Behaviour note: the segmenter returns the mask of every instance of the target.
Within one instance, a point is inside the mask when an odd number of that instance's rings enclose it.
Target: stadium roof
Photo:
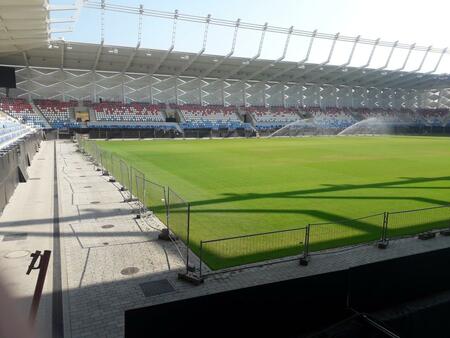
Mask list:
[[[47,0],[22,0],[19,5],[16,0],[3,0],[0,6],[0,28],[5,32],[0,32],[0,64],[21,67],[110,72],[131,74],[176,76],[206,79],[216,79],[242,81],[258,81],[270,83],[304,84],[373,88],[433,89],[450,87],[450,75],[436,73],[443,57],[450,55],[450,50],[402,43],[346,36],[338,34],[329,34],[272,26],[220,19],[182,14],[177,11],[171,13],[121,5],[106,4],[106,2],[87,1],[84,6],[99,11],[101,20],[101,43],[97,44],[49,39],[53,31],[48,27],[52,23],[74,22],[76,18],[63,19],[49,18],[49,12],[53,10],[63,11],[72,10],[79,11],[83,2],[78,0],[76,5],[70,6],[59,5],[49,6]],[[139,21],[138,44],[134,47],[107,45],[104,41],[104,11],[137,14]],[[142,16],[161,18],[173,21],[171,46],[166,50],[141,48]],[[175,51],[176,21],[204,23],[203,48],[198,53]],[[225,55],[209,55],[205,53],[209,25],[216,25],[226,27],[234,31],[233,43],[230,52]],[[259,46],[255,56],[251,58],[235,57],[234,52],[238,31],[243,29],[261,31]],[[285,44],[279,59],[269,60],[260,58],[265,32],[276,32],[285,37]],[[309,39],[309,47],[305,47],[305,58],[298,62],[284,61],[291,36],[299,36]],[[309,57],[314,40],[327,40],[331,42],[331,48],[324,51],[324,57],[329,56],[323,63],[313,63]],[[336,45],[338,41],[350,43],[348,61],[337,65],[330,62]],[[361,44],[369,46],[371,52],[365,65],[353,67],[351,61],[356,47]],[[376,48],[382,46],[390,51],[382,66],[375,69],[369,67]],[[401,67],[394,69],[388,66],[395,50],[403,50],[407,52]],[[405,67],[413,51],[419,51],[423,53],[419,67],[405,71]],[[423,66],[429,54],[439,55],[431,70],[424,72]]]
[[[62,17],[51,19],[49,14],[53,11],[57,11],[61,12],[68,11],[79,11],[81,7],[79,0],[77,5],[50,5],[47,0],[1,0],[0,5],[0,55],[4,53],[18,52],[22,57],[26,65],[26,51],[33,48],[40,47],[46,48],[51,38],[51,33],[59,33],[70,32],[73,28],[64,28],[52,31],[51,24],[66,24],[75,22],[76,20],[74,16],[67,18]]]
[[[420,89],[450,87],[450,76],[446,74],[442,75],[428,73],[419,73],[326,65],[306,63],[300,65],[296,63],[262,59],[250,60],[243,58],[190,53],[175,52],[167,50],[154,50],[96,44],[90,44],[74,42],[54,41],[48,45],[27,51],[27,65],[21,52],[15,52],[0,56],[0,63],[4,65],[10,65],[18,67],[28,67],[76,70],[84,70],[177,76],[204,78],[218,78],[229,80],[315,84],[339,86],[345,85],[350,86],[387,88],[409,88]]]
[[[47,0],[3,0],[0,4],[0,52],[19,51],[23,51],[38,46],[45,46],[49,38],[49,29],[48,6]]]

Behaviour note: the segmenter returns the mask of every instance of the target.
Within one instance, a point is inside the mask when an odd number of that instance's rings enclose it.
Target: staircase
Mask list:
[[[40,118],[44,124],[46,129],[52,129],[52,127],[48,121],[39,109],[34,103],[32,100],[30,103],[33,109],[33,111],[36,115],[40,116]]]
[[[172,109],[175,113],[176,118],[179,124],[180,123],[184,123],[187,121],[184,118],[183,114],[181,113],[179,109]],[[167,108],[166,111],[170,109],[172,108]]]
[[[93,108],[89,108],[89,121],[91,122],[95,122],[97,121],[95,112]]]

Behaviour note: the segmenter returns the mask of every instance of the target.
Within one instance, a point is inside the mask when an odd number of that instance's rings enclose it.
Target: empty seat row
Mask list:
[[[129,104],[117,102],[104,102],[92,104],[92,105],[97,121],[126,122],[164,122],[165,118],[162,112],[162,107],[159,105],[155,105],[144,103],[129,103]]]
[[[70,123],[72,119],[72,109],[79,104],[75,101],[70,101],[66,102],[54,100],[34,100],[34,102],[38,108],[51,125],[55,128],[59,128],[64,125]]]
[[[0,98],[0,110],[19,120],[19,121],[35,128],[45,128],[46,124],[40,115],[36,114],[33,109],[30,103],[23,99],[4,98]]]

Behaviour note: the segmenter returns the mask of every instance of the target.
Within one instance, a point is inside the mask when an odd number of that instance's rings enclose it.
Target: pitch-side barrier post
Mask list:
[[[202,270],[203,268],[203,240],[201,240],[200,243],[200,248],[199,261],[200,259],[199,266],[199,273],[200,279],[203,279],[202,273],[203,274]]]
[[[377,245],[379,249],[386,249],[388,245],[387,232],[389,220],[389,212],[384,212],[383,219],[383,224],[382,229],[381,238]]]
[[[195,285],[199,285],[199,284],[203,283],[203,279],[201,275],[201,270],[199,274],[197,274],[195,269],[195,265],[190,265],[189,259],[190,257],[189,249],[190,239],[190,205],[191,204],[187,203],[187,222],[186,247],[186,269],[184,273],[179,273],[178,276],[179,279],[189,282]],[[200,262],[201,260],[203,258],[200,258]],[[201,265],[200,268],[201,269]]]
[[[311,225],[309,223],[306,228],[305,234],[304,247],[304,251],[303,255],[300,259],[299,264],[303,266],[307,266],[309,263],[309,258],[310,260],[309,253],[309,245],[310,233],[310,229]]]

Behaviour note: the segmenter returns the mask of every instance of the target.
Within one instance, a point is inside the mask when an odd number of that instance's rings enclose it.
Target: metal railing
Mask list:
[[[151,211],[161,222],[168,230],[170,234],[167,238],[174,241],[177,245],[178,251],[186,264],[186,271],[189,267],[190,215],[190,204],[171,188],[162,185],[147,179],[145,173],[134,167],[127,164],[125,160],[121,158],[116,154],[100,148],[96,143],[87,140],[77,135],[76,138],[81,153],[89,156],[95,167],[101,170],[103,175],[110,177],[110,181],[120,184],[120,189],[124,197],[124,201],[135,201],[137,206],[139,217],[143,217],[147,216],[147,211]],[[185,245],[180,245],[179,239]]]
[[[199,271],[201,278],[213,273],[205,273],[203,267],[203,262],[208,262],[208,266],[213,270],[235,267],[259,262],[263,260],[282,258],[288,256],[303,255],[305,254],[307,239],[307,227],[269,232],[239,236],[210,240],[201,240],[199,253],[200,263]]]
[[[332,249],[344,246],[374,242],[378,241],[382,239],[384,212],[355,219],[344,219],[331,222],[317,223],[308,224],[309,230],[309,241],[308,252]]]

